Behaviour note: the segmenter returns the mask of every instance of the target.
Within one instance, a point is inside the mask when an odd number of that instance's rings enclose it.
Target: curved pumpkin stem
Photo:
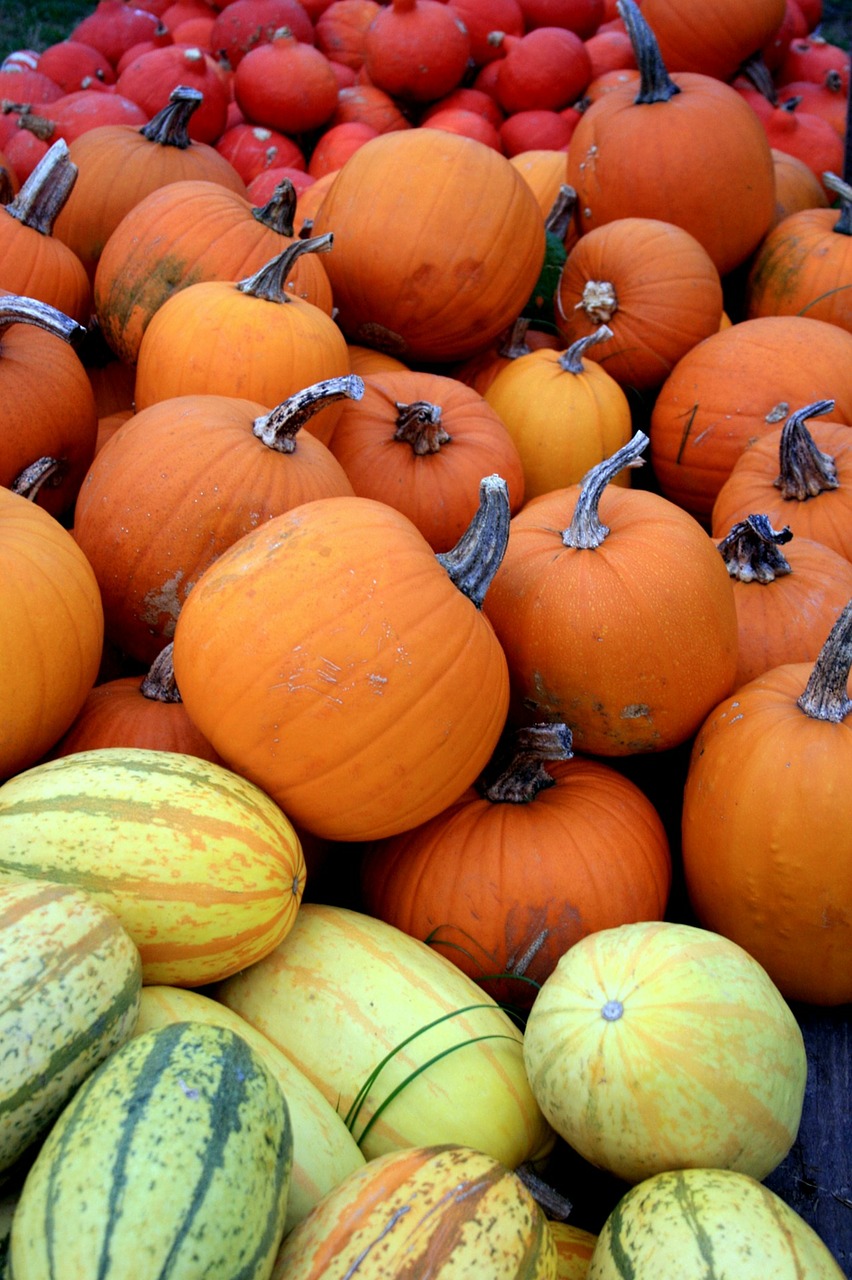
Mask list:
[[[253,434],[268,447],[282,453],[293,453],[296,447],[295,436],[306,422],[329,403],[345,398],[360,400],[364,393],[364,382],[359,376],[350,374],[320,381],[294,394],[275,408],[268,414],[254,419]]]
[[[173,660],[173,642],[169,642],[154,660],[149,670],[140,683],[140,692],[148,699],[166,703],[181,703],[182,699],[175,680]]]
[[[290,178],[285,178],[276,186],[266,205],[253,207],[251,211],[253,217],[263,225],[291,239],[295,234],[294,226],[297,198],[295,187]]]
[[[779,450],[780,458],[780,473],[774,482],[784,499],[802,501],[839,486],[835,462],[831,456],[820,451],[805,424],[806,419],[831,412],[836,404],[832,399],[812,403],[788,416],[782,430]]]
[[[15,478],[9,487],[11,491],[33,502],[37,501],[41,487],[57,487],[62,481],[67,470],[67,464],[60,460],[49,456],[44,456],[25,467]]]
[[[778,531],[774,530],[766,514],[754,514],[735,524],[727,536],[717,546],[723,557],[729,575],[739,581],[765,584],[791,572],[791,567],[779,548],[791,540],[793,535],[789,525]]]
[[[6,212],[25,225],[45,235],[50,235],[56,218],[64,206],[77,179],[78,168],[70,159],[67,143],[60,137],[47,151],[32,171],[13,200],[6,207]]]
[[[481,608],[488,588],[502,561],[508,540],[511,515],[507,484],[503,478],[495,474],[481,479],[479,494],[479,507],[470,524],[455,546],[448,551],[436,554],[436,559],[445,568],[456,587],[472,601],[477,608]]]
[[[0,296],[0,336],[5,328],[16,323],[25,323],[33,325],[72,344],[83,339],[86,333],[85,327],[55,307],[30,297],[14,294]]]
[[[832,229],[835,233],[852,236],[852,186],[830,171],[826,171],[822,175],[823,185],[840,198],[840,216]]]
[[[287,303],[293,300],[292,295],[285,289],[285,283],[290,272],[301,254],[312,252],[320,253],[330,251],[333,243],[333,232],[319,236],[296,240],[288,245],[254,274],[237,282],[235,287],[242,292],[261,299],[278,303]]]
[[[563,545],[577,549],[595,549],[601,545],[611,530],[600,521],[598,510],[601,497],[608,483],[625,467],[638,467],[644,465],[641,456],[650,439],[642,430],[637,430],[631,440],[612,455],[591,469],[582,480],[580,492],[570,526],[561,534]]]
[[[813,669],[806,688],[797,701],[799,708],[812,718],[839,723],[852,711],[852,700],[848,697],[847,688],[852,662],[852,599],[843,610],[832,628]]]
[[[165,106],[140,128],[140,133],[149,141],[166,146],[173,146],[183,150],[192,145],[188,130],[189,119],[203,102],[203,93],[194,87],[179,85],[173,89]]]
[[[613,336],[613,331],[604,323],[591,334],[582,337],[576,341],[564,352],[558,357],[558,364],[564,372],[578,375],[584,373],[582,359],[585,352],[588,348]]]
[[[761,53],[758,52],[746,59],[740,66],[740,71],[749,81],[752,86],[773,106],[778,106],[777,89],[771,73]]]
[[[564,241],[570,229],[577,203],[577,191],[568,184],[560,184],[558,192],[545,220],[545,231]]]
[[[498,349],[498,356],[508,359],[514,359],[522,355],[528,354],[532,351],[525,339],[531,322],[529,318],[522,315],[517,318]]]
[[[555,785],[555,780],[545,767],[548,762],[567,760],[573,756],[571,729],[563,723],[537,725],[519,729],[514,733],[514,750],[509,764],[492,783],[481,787],[481,794],[492,803],[530,803],[543,790]]]
[[[651,29],[634,0],[617,0],[616,8],[623,21],[632,45],[637,67],[640,73],[640,88],[634,101],[635,105],[665,102],[682,91],[670,77],[662,59],[657,41]]]
[[[393,440],[409,444],[416,457],[439,452],[442,446],[451,442],[452,438],[442,425],[442,407],[426,401],[416,401],[409,404],[394,402],[398,413],[397,423]]]

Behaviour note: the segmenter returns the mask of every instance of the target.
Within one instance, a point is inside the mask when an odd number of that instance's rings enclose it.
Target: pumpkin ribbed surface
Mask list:
[[[556,1248],[544,1215],[517,1176],[485,1154],[462,1146],[405,1149],[373,1160],[334,1190],[284,1242],[271,1280],[345,1280],[357,1273],[360,1280],[397,1280],[428,1276],[432,1280],[460,1280],[464,1277],[486,1276],[491,1280],[556,1280]]]
[[[300,901],[305,872],[301,846],[288,819],[263,792],[228,770],[192,756],[146,749],[104,748],[83,752],[40,765],[8,781],[0,790],[0,882],[24,876],[75,885],[115,911],[141,951],[144,981],[193,986],[223,978],[257,959],[279,943],[291,925]]]
[[[62,885],[26,880],[0,885],[0,970],[3,976],[0,1004],[0,1041],[5,1046],[0,1058],[0,1171],[8,1168],[48,1127],[80,1083],[106,1057],[131,1036],[138,1015],[141,985],[141,968],[138,951],[116,916],[81,891]]]
[[[10,1272],[16,1280],[78,1280],[82,1277],[188,1280],[203,1275],[209,1280],[266,1280],[282,1236],[292,1154],[292,1142],[286,1098],[256,1053],[232,1030],[192,1023],[178,1023],[146,1033],[128,1043],[91,1076],[56,1122],[27,1177],[14,1218],[10,1251]]]

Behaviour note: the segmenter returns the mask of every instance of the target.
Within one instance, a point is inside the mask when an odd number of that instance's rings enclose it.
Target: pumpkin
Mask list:
[[[215,996],[276,1044],[317,1087],[344,1118],[368,1161],[404,1148],[450,1142],[471,1146],[512,1168],[541,1158],[552,1148],[553,1136],[534,1099],[524,1070],[522,1032],[502,1009],[442,955],[390,925],[349,908],[303,902],[289,937],[262,961],[216,987]]]
[[[528,185],[506,158],[475,140],[423,126],[381,135],[360,147],[338,172],[315,215],[312,234],[335,233],[335,248],[327,267],[340,325],[350,340],[377,347],[406,360],[439,361],[462,358],[487,344],[512,322],[529,299],[543,262],[545,241],[540,209]]]
[[[188,121],[187,132],[192,141],[213,145],[225,130],[230,96],[228,78],[223,75],[219,64],[211,53],[200,47],[176,42],[165,46],[146,49],[122,62],[116,82],[115,92],[138,104],[143,110],[147,119],[154,116],[173,90],[179,86],[196,88],[204,96]]]
[[[364,67],[368,81],[394,98],[420,103],[440,99],[460,84],[468,63],[471,42],[465,25],[451,7],[436,0],[391,0],[373,18],[364,35]]]
[[[741,454],[761,436],[774,431],[796,406],[832,397],[837,422],[852,423],[852,335],[832,323],[800,316],[765,316],[732,324],[700,342],[682,357],[659,390],[650,418],[651,462],[662,493],[703,521],[709,521],[715,499]],[[773,516],[766,504],[749,508]],[[719,536],[730,528],[731,518]]]
[[[711,525],[714,538],[723,537],[733,524],[755,510],[763,513],[776,527],[788,526],[797,537],[817,540],[852,561],[852,443],[848,426],[837,420],[808,423],[811,418],[834,413],[835,401],[818,400],[792,412],[781,427],[776,427],[744,450],[717,496],[713,506]]]
[[[769,143],[760,120],[734,88],[715,77],[690,71],[668,73],[651,30],[633,0],[622,0],[619,7],[632,40],[641,77],[639,89],[629,80],[599,97],[584,112],[574,132],[568,152],[567,181],[577,192],[582,232],[626,216],[662,219],[676,223],[701,243],[723,276],[751,255],[771,224],[774,206],[774,175]],[[666,155],[665,167],[658,163],[660,154]]]
[[[323,9],[315,24],[315,45],[326,57],[355,71],[360,70],[364,60],[364,39],[366,31],[379,9],[378,0],[332,0]]]
[[[53,517],[23,497],[0,487],[0,612],[7,621],[0,637],[0,687],[3,691],[0,721],[0,778],[6,778],[34,764],[72,724],[97,677],[103,640],[103,610],[92,567],[69,533]]]
[[[815,663],[787,663],[758,676],[712,710],[695,739],[684,790],[682,821],[683,862],[689,899],[699,921],[744,946],[764,967],[788,999],[835,1006],[852,1000],[852,844],[847,781],[852,735],[848,686],[852,649],[852,601],[837,617]]]
[[[405,1268],[438,1280],[451,1280],[466,1273],[486,1274],[512,1280],[556,1280],[556,1248],[545,1215],[519,1177],[498,1161],[472,1148],[444,1145],[394,1152],[377,1158],[342,1181],[282,1243],[270,1280],[344,1280],[356,1272],[365,1280],[403,1274]]]
[[[54,221],[76,181],[77,170],[68,157],[68,146],[59,139],[48,151],[11,202],[0,207],[8,217],[0,215],[0,284],[10,292],[35,298],[56,308],[84,326],[89,322],[92,301],[89,280],[80,260],[66,245],[51,234]]]
[[[433,820],[402,834],[367,846],[360,874],[363,899],[370,913],[431,944],[503,1004],[527,1008],[561,956],[585,933],[633,920],[663,918],[672,877],[667,837],[655,808],[635,784],[604,762],[572,755],[570,734],[563,726],[541,725],[516,732],[477,784]]]
[[[542,347],[508,361],[485,390],[485,400],[503,421],[518,450],[523,466],[526,501],[580,482],[590,469],[627,443],[631,435],[632,414],[624,391],[603,367],[585,353],[612,334],[607,326],[600,326],[592,333],[575,341],[563,351]],[[624,474],[616,482],[621,484],[630,483]]]
[[[365,374],[363,398],[345,404],[329,446],[358,495],[386,502],[409,517],[436,552],[446,552],[457,543],[476,513],[481,476],[497,472],[507,483],[511,512],[519,510],[524,500],[524,476],[520,455],[501,418],[477,392],[456,379],[441,374],[403,369],[395,372]]]
[[[98,259],[105,243],[125,214],[151,191],[181,179],[200,178],[218,182],[244,196],[245,184],[227,160],[208,144],[190,141],[187,129],[192,112],[199,106],[203,95],[196,89],[180,86],[171,92],[168,103],[141,128],[127,124],[104,125],[81,134],[69,144],[69,155],[80,171],[74,188],[54,224],[54,234],[77,253],[93,280]]]
[[[791,1009],[758,961],[730,939],[692,925],[651,920],[590,933],[564,955],[542,987],[529,1014],[524,1037],[524,1056],[530,1082],[542,1110],[558,1133],[589,1162],[632,1184],[666,1170],[702,1167],[733,1169],[762,1180],[781,1163],[795,1140],[801,1116],[807,1070],[804,1039]]]
[[[733,583],[739,633],[736,687],[772,668],[789,662],[815,661],[831,626],[852,593],[852,563],[830,547],[810,539],[794,537],[788,525],[777,531],[764,514],[753,514],[735,524],[718,545]]]
[[[351,374],[303,389],[269,413],[259,401],[221,395],[187,395],[162,400],[135,414],[100,450],[88,471],[75,511],[75,538],[91,563],[99,583],[109,640],[132,658],[148,664],[172,639],[180,609],[206,569],[240,537],[290,508],[315,499],[354,492],[344,470],[321,441],[302,427],[313,414],[325,412],[337,398],[360,395],[363,384]]]
[[[248,120],[288,135],[306,134],[327,124],[337,104],[338,85],[336,76],[326,55],[312,43],[302,41],[285,25],[274,32],[271,39],[248,51],[240,61],[233,74],[233,90],[235,101]]]
[[[666,65],[673,71],[700,73],[726,81],[731,78],[747,58],[766,44],[781,26],[785,9],[784,0],[755,0],[746,7],[735,0],[706,0],[699,13],[687,15],[676,0],[642,0],[642,14],[653,30]]]
[[[550,1220],[549,1225],[557,1250],[557,1265],[556,1280],[586,1280],[589,1265],[598,1237],[591,1232],[567,1222],[556,1220]]]
[[[673,223],[650,218],[624,217],[590,230],[576,241],[560,274],[555,305],[556,324],[563,340],[570,344],[606,325],[611,334],[588,351],[621,386],[647,392],[660,386],[680,358],[696,344],[719,329],[723,307],[722,285],[716,268],[703,246],[691,235]]]
[[[737,624],[732,584],[713,541],[689,514],[654,492],[610,485],[609,481],[624,467],[637,465],[648,439],[639,431],[628,444],[591,470],[583,482],[530,501],[512,520],[507,551],[483,605],[507,656],[513,692],[513,715],[521,721],[565,722],[571,730],[576,750],[610,757],[666,749],[689,739],[719,699],[733,688],[737,657]]]
[[[285,285],[301,255],[329,252],[334,238],[330,235],[289,242],[252,275],[236,281],[205,280],[174,293],[153,313],[140,342],[136,366],[135,401],[138,411],[164,400],[187,395],[212,394],[256,400],[270,408],[313,384],[349,374],[349,362],[345,338],[334,321],[321,307],[300,297]],[[310,430],[327,443],[340,412],[340,403],[332,400],[312,419]]]
[[[261,785],[301,827],[331,839],[360,840],[393,834],[430,817],[455,800],[484,767],[503,728],[508,702],[508,679],[504,653],[479,607],[505,547],[509,518],[506,483],[494,476],[481,482],[480,510],[455,549],[437,557],[412,522],[389,506],[366,498],[331,497],[300,505],[242,537],[204,572],[183,604],[175,632],[175,674],[189,714],[229,764]]]
[[[774,148],[772,152],[775,175],[776,203],[774,222],[775,226],[790,214],[803,210],[821,208],[827,208],[829,203],[823,185],[806,164],[796,157]]]
[[[619,1200],[600,1232],[587,1273],[587,1280],[619,1280],[627,1273],[636,1280],[656,1280],[662,1274],[675,1274],[683,1280],[705,1280],[708,1251],[718,1274],[736,1275],[741,1280],[763,1280],[767,1274],[786,1279],[805,1274],[812,1280],[842,1280],[842,1272],[825,1244],[803,1218],[768,1187],[742,1173],[723,1169],[688,1169],[657,1174],[631,1189]]]

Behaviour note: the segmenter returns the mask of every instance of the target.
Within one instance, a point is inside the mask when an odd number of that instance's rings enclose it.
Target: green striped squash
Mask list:
[[[531,1091],[523,1060],[523,1035],[511,1018],[459,968],[432,948],[391,925],[360,912],[339,906],[305,903],[285,942],[256,964],[218,985],[215,995],[282,1049],[345,1119],[367,1160],[400,1148],[449,1144],[477,1148],[512,1169],[525,1162],[538,1160],[552,1148],[554,1136]]]
[[[285,1094],[254,1050],[229,1029],[195,1023],[177,1023],[147,1032],[124,1045],[90,1076],[52,1127],[27,1175],[12,1223],[8,1280],[233,1280],[268,1280],[283,1233],[293,1145]]]
[[[349,1173],[365,1165],[364,1157],[342,1118],[313,1084],[269,1039],[221,1003],[200,992],[167,986],[146,986],[142,992],[137,1034],[177,1021],[199,1021],[229,1028],[246,1040],[262,1059],[278,1081],[287,1099],[293,1138],[293,1159],[285,1225],[285,1234],[301,1221],[321,1198],[340,1183]]]
[[[0,1172],[8,1169],[49,1127],[71,1095],[97,1065],[132,1036],[140,1007],[141,967],[138,950],[116,916],[80,889],[46,882],[23,880],[0,884],[0,1150]]]
[[[670,1276],[682,1280],[713,1280],[731,1276],[732,1280],[843,1280],[843,1271],[819,1236],[787,1203],[760,1182],[734,1170],[694,1168],[657,1174],[634,1186],[616,1205],[600,1232],[587,1273],[587,1280],[661,1280]]]
[[[405,1149],[371,1160],[321,1201],[307,1218],[286,1237],[275,1264],[272,1280],[377,1280],[481,1280],[557,1280],[557,1254],[555,1242],[544,1214],[518,1176],[484,1153],[463,1147],[445,1146]]]
[[[189,755],[144,749],[101,748],[43,763],[15,776],[0,787],[0,882],[25,876],[78,886],[115,912],[140,950],[144,982],[194,987],[219,980],[258,960],[282,940],[293,923],[304,887],[305,867],[301,844],[288,818],[261,789],[226,768]]]

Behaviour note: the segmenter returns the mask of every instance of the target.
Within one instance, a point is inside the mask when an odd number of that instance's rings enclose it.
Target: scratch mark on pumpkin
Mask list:
[[[692,429],[698,409],[698,405],[696,402],[690,410],[681,438],[676,457],[676,463],[680,464],[687,444],[688,438]]]

